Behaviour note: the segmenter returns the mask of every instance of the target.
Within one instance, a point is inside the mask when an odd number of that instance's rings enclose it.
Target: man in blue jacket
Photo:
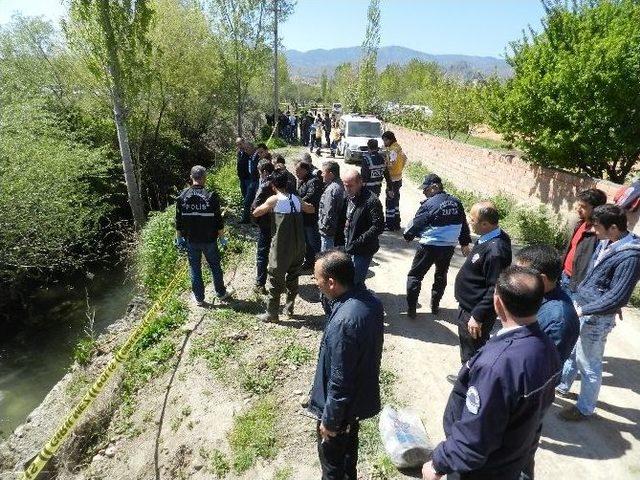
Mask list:
[[[587,274],[579,285],[574,297],[574,303],[581,322],[580,336],[570,358],[565,362],[562,375],[562,381],[556,391],[561,395],[567,395],[579,371],[581,378],[580,394],[576,405],[568,407],[560,412],[560,418],[569,421],[587,420],[595,410],[602,379],[602,360],[607,337],[615,324],[615,316],[627,303],[640,277],[640,239],[635,235],[627,231],[627,219],[625,211],[616,205],[606,204],[594,208],[592,215],[593,226],[600,241],[593,255]]]
[[[439,310],[439,304],[445,290],[447,282],[447,274],[456,244],[460,244],[465,255],[470,251],[471,237],[463,206],[457,198],[444,191],[441,178],[435,174],[428,174],[420,186],[426,198],[421,204],[414,218],[405,230],[404,237],[407,243],[419,236],[419,245],[407,277],[407,316],[415,319],[418,299],[423,278],[431,267],[435,263],[435,272],[431,295],[431,312],[436,315]]]
[[[314,381],[310,394],[308,410],[317,420],[317,444],[323,480],[357,480],[358,441],[359,421],[376,415],[381,409],[379,380],[383,341],[383,307],[381,302],[372,292],[354,284],[354,267],[349,255],[337,250],[328,250],[320,254],[315,264],[314,275],[320,291],[333,302],[321,343]]]
[[[495,285],[494,306],[503,328],[487,342],[481,350],[462,367],[448,401],[444,416],[444,428],[446,440],[437,445],[432,454],[432,461],[423,464],[423,480],[438,480],[447,474],[447,480],[518,480],[523,469],[530,461],[537,448],[542,419],[554,399],[554,389],[561,365],[555,346],[536,321],[536,314],[542,302],[544,290],[541,278],[535,270],[511,265],[500,276]]]
[[[537,315],[538,321],[542,330],[549,336],[556,346],[562,363],[568,359],[578,339],[580,327],[579,320],[571,299],[566,291],[559,284],[562,268],[562,262],[558,251],[549,245],[540,244],[526,247],[519,251],[515,260],[515,264],[532,268],[540,274],[545,290],[543,301]]]

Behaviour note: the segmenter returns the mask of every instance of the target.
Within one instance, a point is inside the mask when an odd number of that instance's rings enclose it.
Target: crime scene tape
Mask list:
[[[132,333],[105,367],[91,387],[83,397],[75,406],[54,434],[23,473],[22,480],[35,480],[38,475],[57,451],[82,415],[98,396],[119,365],[126,361],[135,345],[150,322],[169,296],[174,290],[186,269],[180,267],[160,297],[145,314],[140,324]]]

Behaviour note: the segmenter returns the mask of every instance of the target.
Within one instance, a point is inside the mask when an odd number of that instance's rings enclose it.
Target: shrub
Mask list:
[[[272,137],[267,140],[266,144],[267,146],[270,150],[275,149],[286,147],[288,145],[286,141],[278,137]]]
[[[550,218],[551,216],[545,206],[541,206],[536,209],[530,208],[522,208],[517,210],[516,217],[517,235],[520,241],[527,245],[539,243],[549,244],[560,250],[565,242],[565,232],[556,219]]]

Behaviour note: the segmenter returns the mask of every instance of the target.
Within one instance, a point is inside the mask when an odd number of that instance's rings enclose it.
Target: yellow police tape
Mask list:
[[[78,421],[82,415],[98,396],[119,365],[126,361],[132,349],[153,317],[162,306],[168,297],[172,293],[185,270],[180,268],[164,291],[161,296],[146,313],[138,327],[132,333],[127,340],[105,367],[89,390],[75,406],[66,419],[28,467],[23,473],[22,480],[35,480],[38,475],[57,451],[70,432],[72,428]]]

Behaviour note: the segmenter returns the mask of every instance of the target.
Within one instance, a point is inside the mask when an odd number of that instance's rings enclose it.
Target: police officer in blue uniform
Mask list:
[[[470,230],[466,218],[464,208],[459,199],[444,191],[441,178],[435,174],[428,174],[424,179],[421,188],[426,198],[421,204],[414,218],[407,227],[404,233],[405,240],[409,242],[415,238],[419,237],[419,244],[410,269],[407,276],[407,316],[415,319],[417,304],[423,278],[434,263],[435,265],[434,281],[431,293],[431,312],[436,315],[439,311],[439,303],[444,294],[447,283],[447,274],[454,252],[455,246],[459,243],[465,256],[469,254],[471,241]]]
[[[443,420],[446,439],[434,449],[431,461],[424,464],[422,472],[424,480],[437,480],[446,474],[448,479],[473,480],[519,480],[524,467],[529,463],[537,448],[543,416],[554,399],[554,389],[559,377],[561,365],[557,349],[538,324],[536,314],[542,302],[544,291],[542,280],[534,269],[511,265],[499,276],[495,289],[494,306],[503,328],[487,342],[485,346],[462,367],[448,401]]]
[[[361,167],[361,175],[364,188],[373,192],[376,196],[380,195],[386,167],[385,160],[379,152],[378,140],[374,139],[369,139],[367,143],[368,148],[368,152],[364,154]]]

